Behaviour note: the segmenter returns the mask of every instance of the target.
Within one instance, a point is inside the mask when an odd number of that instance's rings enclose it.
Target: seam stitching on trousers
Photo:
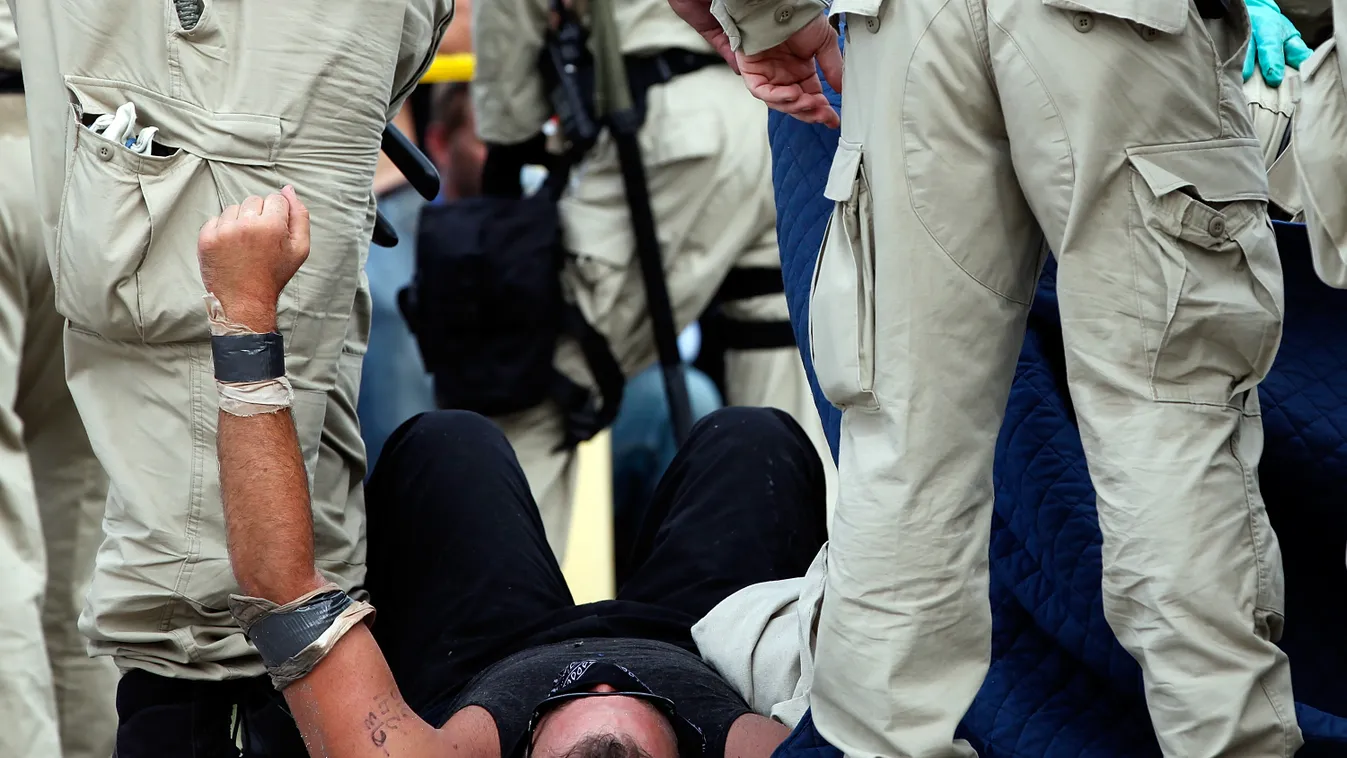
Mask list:
[[[1250,543],[1254,552],[1256,575],[1258,584],[1254,601],[1255,611],[1262,607],[1261,599],[1266,582],[1264,574],[1264,553],[1260,548],[1255,525],[1254,505],[1250,493],[1251,476],[1248,468],[1236,449],[1242,433],[1238,422],[1229,444],[1231,454],[1239,467],[1245,483],[1244,494]],[[1259,686],[1282,727],[1283,741],[1283,756],[1293,755],[1289,726],[1282,707],[1274,693],[1270,691],[1265,682],[1260,677]],[[1245,392],[1257,392],[1256,388]]]
[[[188,589],[196,560],[200,557],[201,546],[200,533],[201,512],[204,498],[203,485],[203,450],[206,443],[202,429],[203,403],[203,384],[195,348],[187,347],[188,377],[191,395],[188,423],[192,440],[191,471],[184,536],[188,539],[187,551],[183,558],[172,592],[179,602],[191,602]],[[173,602],[165,605],[161,622],[162,632],[178,631],[171,628]],[[194,642],[190,635],[183,635],[183,645],[190,657],[195,658],[197,654]]]
[[[952,0],[947,0],[932,16],[914,44],[906,69],[908,73],[903,90],[903,104],[899,107],[900,117],[899,136],[904,180],[907,185],[908,205],[927,236],[946,257],[952,263],[967,277],[998,298],[1020,305],[1027,306],[1031,304],[1032,297],[1026,300],[1015,298],[998,291],[977,277],[955,258],[944,244],[933,232],[918,208],[914,198],[912,177],[906,155],[906,130],[904,125],[909,88],[913,80],[913,70],[912,61],[916,56],[917,51],[937,18],[949,8]],[[994,89],[994,77],[990,77],[988,85]],[[865,151],[863,146],[861,159],[863,164]]]
[[[989,12],[984,19],[984,29],[988,26],[994,25],[1005,36],[1008,43],[1020,58],[1026,67],[1032,74],[1035,82],[1042,90],[1056,120],[1061,126],[1061,133],[1066,149],[1066,155],[1071,174],[1071,195],[1075,194],[1076,171],[1073,151],[1069,132],[1066,128],[1061,109],[1056,103],[1051,91],[1044,83],[1044,78],[1035,68],[1031,59],[1024,52],[1018,41],[1004,26],[992,20]],[[1029,298],[1022,300],[1005,295],[1000,295],[1006,300],[1027,306],[1032,305],[1038,279],[1037,275],[1034,280],[1035,287],[1030,290]],[[1046,242],[1041,220],[1031,212],[1039,229],[1039,236]],[[991,86],[995,92],[1000,92],[994,70],[990,80]],[[1028,203],[1026,194],[1022,188],[1020,192],[1022,198]],[[1008,141],[1012,139],[1007,128],[1007,135]],[[1051,250],[1053,246],[1048,243],[1047,247]],[[1060,251],[1056,251],[1056,255],[1060,255]],[[1018,181],[1018,172],[1016,176]]]

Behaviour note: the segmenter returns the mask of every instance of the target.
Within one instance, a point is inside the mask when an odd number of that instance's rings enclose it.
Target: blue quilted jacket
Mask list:
[[[995,469],[996,500],[991,550],[994,634],[991,670],[960,731],[985,758],[1149,758],[1160,754],[1145,711],[1139,668],[1120,646],[1104,620],[1100,589],[1100,541],[1092,490],[1066,390],[1055,288],[1055,267],[1050,263],[1041,280],[997,450]],[[1267,445],[1260,471],[1264,495],[1283,549],[1287,586],[1287,625],[1282,645],[1291,659],[1300,723],[1308,741],[1301,758],[1347,758],[1347,466],[1347,293],[1326,288],[1313,273],[1302,226],[1279,224],[1278,233],[1285,270],[1287,310],[1284,340],[1278,360],[1261,389]],[[807,311],[811,275],[832,203],[821,196],[838,134],[773,113],[770,123],[783,276],[798,344],[807,345]],[[780,750],[778,758],[837,758],[841,753],[825,743],[806,718]],[[806,350],[804,355],[816,401],[835,454],[840,414],[821,397]]]

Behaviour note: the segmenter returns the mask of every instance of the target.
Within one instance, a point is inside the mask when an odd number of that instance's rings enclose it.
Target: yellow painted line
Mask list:
[[[475,56],[470,53],[459,53],[450,55],[437,55],[421,79],[419,83],[429,84],[445,82],[468,82],[472,80],[475,67]]]
[[[614,598],[615,581],[612,512],[612,479],[610,432],[605,431],[577,447],[577,472],[570,528],[562,569],[576,603],[584,603]]]

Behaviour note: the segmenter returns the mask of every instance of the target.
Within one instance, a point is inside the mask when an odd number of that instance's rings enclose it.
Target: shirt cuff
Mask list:
[[[826,10],[827,4],[822,0],[713,0],[711,6],[712,11],[729,38],[732,48],[747,55],[757,54],[782,43]]]

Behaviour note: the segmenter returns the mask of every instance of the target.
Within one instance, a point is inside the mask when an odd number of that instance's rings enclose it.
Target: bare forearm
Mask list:
[[[205,222],[197,243],[211,327],[245,339],[243,346],[252,353],[231,352],[229,339],[213,345],[222,403],[217,436],[220,477],[230,560],[242,593],[271,603],[232,598],[231,611],[260,647],[274,681],[281,685],[313,758],[478,758],[485,753],[468,748],[494,742],[468,739],[473,733],[450,723],[441,732],[420,720],[403,701],[387,663],[364,622],[370,607],[347,602],[323,631],[269,628],[275,614],[325,610],[324,602],[309,594],[325,586],[315,567],[311,505],[303,459],[287,400],[273,390],[290,388],[276,373],[281,369],[278,341],[248,337],[276,331],[276,301],[309,254],[310,225],[308,212],[292,186],[264,199],[254,195]],[[280,407],[276,412],[234,415]],[[239,387],[262,391],[254,397]],[[239,360],[239,354],[266,361]]]
[[[725,758],[768,758],[790,734],[790,729],[781,723],[758,714],[744,714],[733,723],[727,736],[725,751]]]
[[[218,445],[221,483],[231,565],[243,593],[283,604],[319,587],[323,582],[315,567],[313,529],[307,480],[293,419],[288,410],[247,417],[234,416],[223,412],[219,415]]]
[[[465,729],[462,724],[452,721],[442,730],[437,730],[420,719],[403,699],[384,659],[368,629],[362,624],[351,630],[310,674],[285,690],[285,696],[312,757],[331,758],[478,758],[487,754],[483,747],[491,745],[495,734],[483,734],[481,728]]]

